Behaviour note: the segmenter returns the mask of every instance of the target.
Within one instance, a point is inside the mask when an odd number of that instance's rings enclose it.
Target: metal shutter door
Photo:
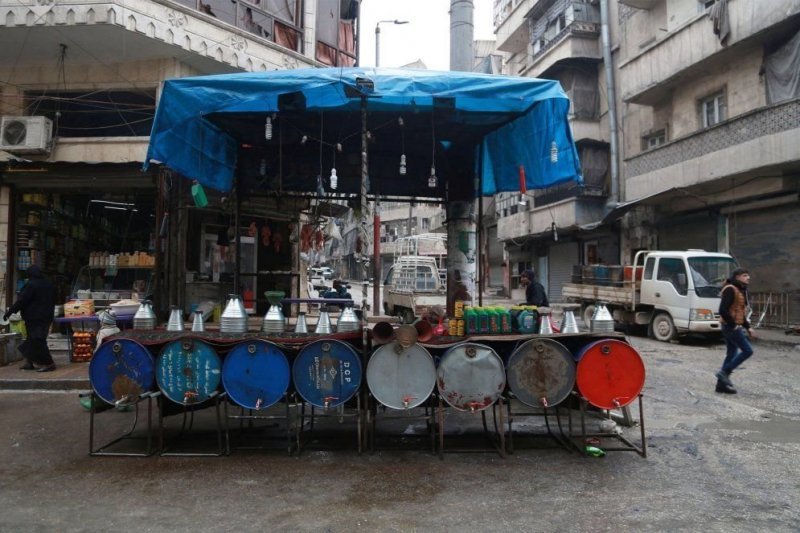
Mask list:
[[[579,258],[579,248],[578,243],[566,243],[550,246],[548,258],[549,273],[547,292],[548,298],[551,303],[561,301],[561,293],[563,284],[571,281],[572,266],[580,263]]]
[[[800,260],[800,210],[794,205],[785,205],[762,210],[738,213],[729,215],[728,227],[731,252],[740,264],[751,271],[753,278],[750,290],[754,293],[766,293],[770,292],[788,294],[788,309],[784,309],[781,315],[788,318],[788,324],[800,324],[800,282],[797,265]]]

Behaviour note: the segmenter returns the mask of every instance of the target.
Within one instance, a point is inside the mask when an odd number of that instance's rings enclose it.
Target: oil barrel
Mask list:
[[[296,357],[292,367],[292,376],[296,390],[305,401],[317,407],[330,408],[345,403],[356,394],[360,385],[362,374],[361,362],[357,352],[348,344],[341,341],[324,339],[313,342],[305,346]]]
[[[132,401],[141,394],[154,389],[155,385],[154,359],[149,350],[137,342],[129,339],[119,339],[103,343],[93,356],[89,366],[89,377],[92,388],[101,399],[110,404]]]
[[[233,402],[248,409],[265,409],[279,401],[287,391],[290,383],[290,365],[284,353],[273,343],[257,338],[236,344],[227,355],[222,366],[222,381],[224,389]]]
[[[619,340],[611,339],[602,339],[589,344],[582,348],[576,357],[578,361],[576,375],[577,388],[590,404],[603,409],[615,409],[628,405],[636,399],[644,386],[645,378],[645,368],[641,356],[633,346]]]
[[[437,388],[444,400],[454,408],[465,411],[477,411],[485,409],[494,404],[505,389],[506,379],[502,360],[491,347],[478,343],[466,342],[449,348],[442,356],[437,369]]]
[[[221,376],[221,364],[220,359],[215,350],[208,344],[200,340],[191,338],[185,338],[170,342],[164,346],[159,355],[156,367],[156,378],[159,388],[168,399],[176,403],[184,405],[201,403],[209,399],[210,395],[219,387]]]
[[[572,354],[563,344],[547,337],[527,341],[514,350],[507,363],[507,376],[510,389],[519,400],[527,405],[535,407],[552,407],[563,401],[573,389],[575,384],[576,369]]]
[[[408,409],[419,406],[426,401],[431,394],[436,384],[436,370],[432,356],[425,348],[417,344],[406,347],[395,341],[381,346],[373,352],[367,364],[366,379],[370,392],[381,404],[394,409]]]

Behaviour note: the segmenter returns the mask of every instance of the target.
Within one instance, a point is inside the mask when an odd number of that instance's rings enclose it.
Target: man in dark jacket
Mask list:
[[[526,300],[525,305],[534,305],[538,307],[548,307],[549,303],[543,285],[535,280],[535,272],[531,269],[526,269],[521,275],[520,280],[520,284],[526,288]]]
[[[54,371],[55,366],[46,341],[54,317],[55,295],[55,288],[43,275],[38,265],[33,265],[28,269],[29,279],[19,295],[18,300],[5,312],[4,319],[7,320],[11,314],[20,311],[26,326],[27,338],[19,347],[26,361],[20,368],[24,370],[36,370],[40,372]],[[38,369],[35,365],[39,365]]]
[[[753,354],[753,350],[748,338],[754,338],[747,316],[749,301],[748,287],[750,280],[750,273],[745,269],[739,268],[734,270],[730,277],[722,288],[719,312],[721,319],[721,328],[726,344],[726,355],[722,367],[715,375],[717,379],[716,392],[720,393],[733,394],[737,392],[729,376],[736,368]]]

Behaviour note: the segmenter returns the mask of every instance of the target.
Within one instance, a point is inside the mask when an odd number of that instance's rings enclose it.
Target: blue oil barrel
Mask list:
[[[110,404],[121,402],[132,401],[142,393],[153,390],[155,386],[155,374],[153,357],[147,348],[135,341],[126,338],[107,342],[100,347],[94,355],[89,366],[89,377],[92,388],[101,399]]]
[[[304,400],[317,407],[328,408],[343,404],[355,395],[359,388],[362,376],[362,365],[358,354],[349,344],[335,340],[318,340],[302,348],[293,364],[292,373],[296,390]]]
[[[219,386],[221,377],[221,364],[219,356],[209,344],[197,339],[186,338],[170,342],[162,350],[157,360],[156,378],[159,388],[168,399],[176,403],[184,405],[197,404],[208,400],[210,396]]]
[[[275,344],[267,341],[254,339],[239,343],[226,356],[222,369],[222,380],[223,386],[231,400],[240,406],[250,409],[264,409],[278,402],[287,391],[290,383],[290,368],[287,358]]]

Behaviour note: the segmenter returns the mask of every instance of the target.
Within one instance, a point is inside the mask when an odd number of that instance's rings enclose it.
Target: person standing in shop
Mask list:
[[[737,392],[730,378],[732,372],[753,354],[753,349],[748,339],[755,339],[754,335],[747,317],[747,312],[749,304],[749,296],[748,289],[750,281],[750,275],[748,270],[741,268],[736,268],[722,288],[719,312],[722,332],[726,345],[726,356],[721,368],[715,375],[717,382],[715,391],[718,393],[733,394]]]
[[[47,337],[54,318],[55,294],[55,289],[51,282],[45,278],[38,265],[32,265],[28,270],[29,278],[19,295],[17,301],[5,312],[4,319],[7,320],[11,314],[21,311],[22,318],[25,322],[27,333],[27,338],[19,347],[25,359],[25,363],[19,368],[23,370],[36,370],[41,373],[55,370],[56,366],[50,353],[47,343]]]

